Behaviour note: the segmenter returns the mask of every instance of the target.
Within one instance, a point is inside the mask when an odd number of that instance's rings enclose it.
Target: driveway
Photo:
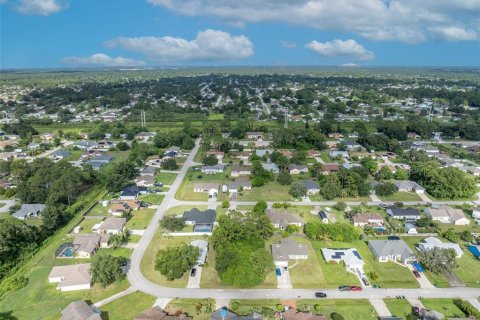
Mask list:
[[[455,287],[465,287],[465,284],[452,272],[448,272],[450,273],[446,273],[445,276],[447,279],[450,285],[450,286]]]
[[[379,317],[388,317],[392,316],[392,314],[383,300],[370,300],[370,302],[374,308],[377,313]]]
[[[419,273],[421,277],[419,278],[415,277],[413,274],[413,271],[416,270],[413,265],[409,264],[407,264],[408,269],[411,271],[412,271],[412,274],[418,282],[421,288],[434,288],[433,284],[428,279],[423,272],[421,272]]]
[[[11,207],[16,204],[16,200],[0,200],[0,203],[4,203],[5,205],[1,207],[0,208],[0,213],[7,212],[9,212],[10,207]]]
[[[200,284],[202,269],[202,267],[195,267],[196,271],[196,275],[192,277],[190,274],[188,281],[187,288],[200,288]]]
[[[281,275],[279,276],[277,276],[277,281],[278,283],[277,288],[282,289],[288,289],[292,288],[292,287],[289,271],[285,272],[282,267],[281,269]]]

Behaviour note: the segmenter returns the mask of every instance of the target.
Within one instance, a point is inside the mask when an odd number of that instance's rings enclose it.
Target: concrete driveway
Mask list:
[[[277,276],[277,280],[278,284],[277,283],[277,288],[282,289],[291,289],[292,287],[289,271],[285,272],[282,267],[281,269],[281,275],[279,276]]]
[[[4,203],[5,205],[2,207],[0,207],[0,213],[7,212],[9,212],[10,207],[11,207],[16,204],[16,200],[0,200],[0,203]]]
[[[418,282],[421,288],[434,288],[433,284],[432,284],[422,271],[421,273],[420,271],[420,278],[415,277],[415,276],[413,273],[414,270],[416,270],[413,265],[409,264],[407,264],[408,269],[412,272],[412,274]]]
[[[188,288],[200,288],[200,284],[202,269],[202,267],[195,267],[196,271],[196,272],[195,276],[189,276],[187,287]]]

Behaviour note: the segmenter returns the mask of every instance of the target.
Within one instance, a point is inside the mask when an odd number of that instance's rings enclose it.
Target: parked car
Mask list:
[[[416,316],[419,316],[420,314],[420,308],[417,306],[412,306],[412,314]]]
[[[316,298],[326,298],[327,296],[325,293],[321,292],[316,292],[315,295]]]
[[[343,285],[338,287],[339,291],[351,291],[352,289],[352,287],[351,286]]]
[[[284,272],[288,272],[288,267],[284,267]]]
[[[192,268],[190,276],[193,277],[197,276],[196,275],[196,268]]]
[[[388,208],[388,205],[384,203],[380,203],[379,206],[384,209]]]
[[[154,185],[155,186],[159,187],[163,187],[163,183],[159,182],[155,182]]]
[[[142,202],[140,206],[143,208],[147,208],[152,205],[151,203],[143,202]]]
[[[277,276],[281,276],[281,269],[280,268],[276,268],[276,274]]]
[[[364,289],[362,287],[358,286],[352,286],[351,289],[351,291],[361,291]]]
[[[421,278],[421,276],[419,272],[416,270],[414,270],[412,271],[416,278]]]
[[[366,278],[362,278],[362,282],[363,282],[365,286],[369,286],[369,283],[367,279]]]

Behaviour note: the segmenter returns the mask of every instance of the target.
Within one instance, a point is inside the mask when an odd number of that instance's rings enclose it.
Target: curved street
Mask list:
[[[244,299],[310,299],[315,297],[314,292],[321,291],[327,293],[328,299],[362,299],[379,300],[400,295],[410,299],[416,299],[420,297],[431,298],[455,298],[472,299],[480,296],[480,289],[472,288],[449,288],[387,289],[379,289],[367,288],[360,292],[341,292],[335,289],[215,289],[169,288],[153,283],[144,277],[141,271],[140,264],[144,254],[155,254],[151,252],[145,252],[156,231],[160,220],[168,208],[180,205],[221,204],[217,202],[204,202],[180,201],[175,199],[175,194],[187,172],[188,168],[197,164],[193,160],[200,147],[200,140],[197,140],[195,145],[170,188],[140,240],[132,252],[130,268],[127,274],[128,279],[132,286],[129,290],[135,289],[159,298],[211,298]],[[327,202],[290,202],[297,205],[331,205],[337,203],[333,201]],[[404,202],[408,205],[421,204],[424,202]],[[350,205],[360,205],[361,202],[346,202]],[[255,202],[237,202],[237,204],[255,204]],[[368,202],[368,204],[375,205],[379,202]],[[451,204],[456,202],[443,202]]]

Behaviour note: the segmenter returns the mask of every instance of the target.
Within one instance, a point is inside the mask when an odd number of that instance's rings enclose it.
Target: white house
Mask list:
[[[212,174],[223,173],[224,171],[225,166],[221,164],[216,164],[218,165],[208,166],[202,166],[201,171],[205,174]]]
[[[455,251],[456,255],[457,258],[461,258],[463,255],[463,251],[459,245],[454,243],[445,243],[438,239],[439,238],[432,237],[428,237],[418,244],[418,250],[422,252],[430,251],[434,248],[447,249],[452,249]]]
[[[353,248],[339,249],[322,248],[321,250],[325,261],[330,262],[334,262],[339,263],[343,261],[348,270],[349,269],[353,271],[356,269],[363,270],[364,262],[357,250]]]
[[[194,186],[194,192],[206,192],[210,194],[208,195],[218,194],[219,190],[219,184],[214,182],[206,182],[204,183],[195,183]]]
[[[387,262],[391,261],[400,262],[406,264],[415,260],[416,259],[413,252],[403,240],[368,240],[368,245],[375,257],[379,262]]]
[[[280,243],[276,244],[272,244],[271,248],[274,261],[275,265],[279,267],[288,267],[289,260],[304,260],[308,259],[308,247],[305,245],[297,242],[292,238],[284,238]]]
[[[98,228],[98,232],[99,234],[103,233],[104,234],[113,234],[117,235],[122,233],[127,222],[126,218],[116,218],[108,217],[102,222]]]
[[[67,291],[86,290],[91,288],[91,276],[89,272],[90,268],[90,263],[86,263],[84,264],[78,264],[62,266],[57,266],[53,267],[48,277],[49,283],[58,283],[57,290],[63,291]]]
[[[469,225],[470,221],[465,215],[461,209],[454,209],[449,206],[445,205],[437,208],[426,208],[424,211],[425,215],[435,221],[439,221],[441,223],[445,223],[459,225]]]

